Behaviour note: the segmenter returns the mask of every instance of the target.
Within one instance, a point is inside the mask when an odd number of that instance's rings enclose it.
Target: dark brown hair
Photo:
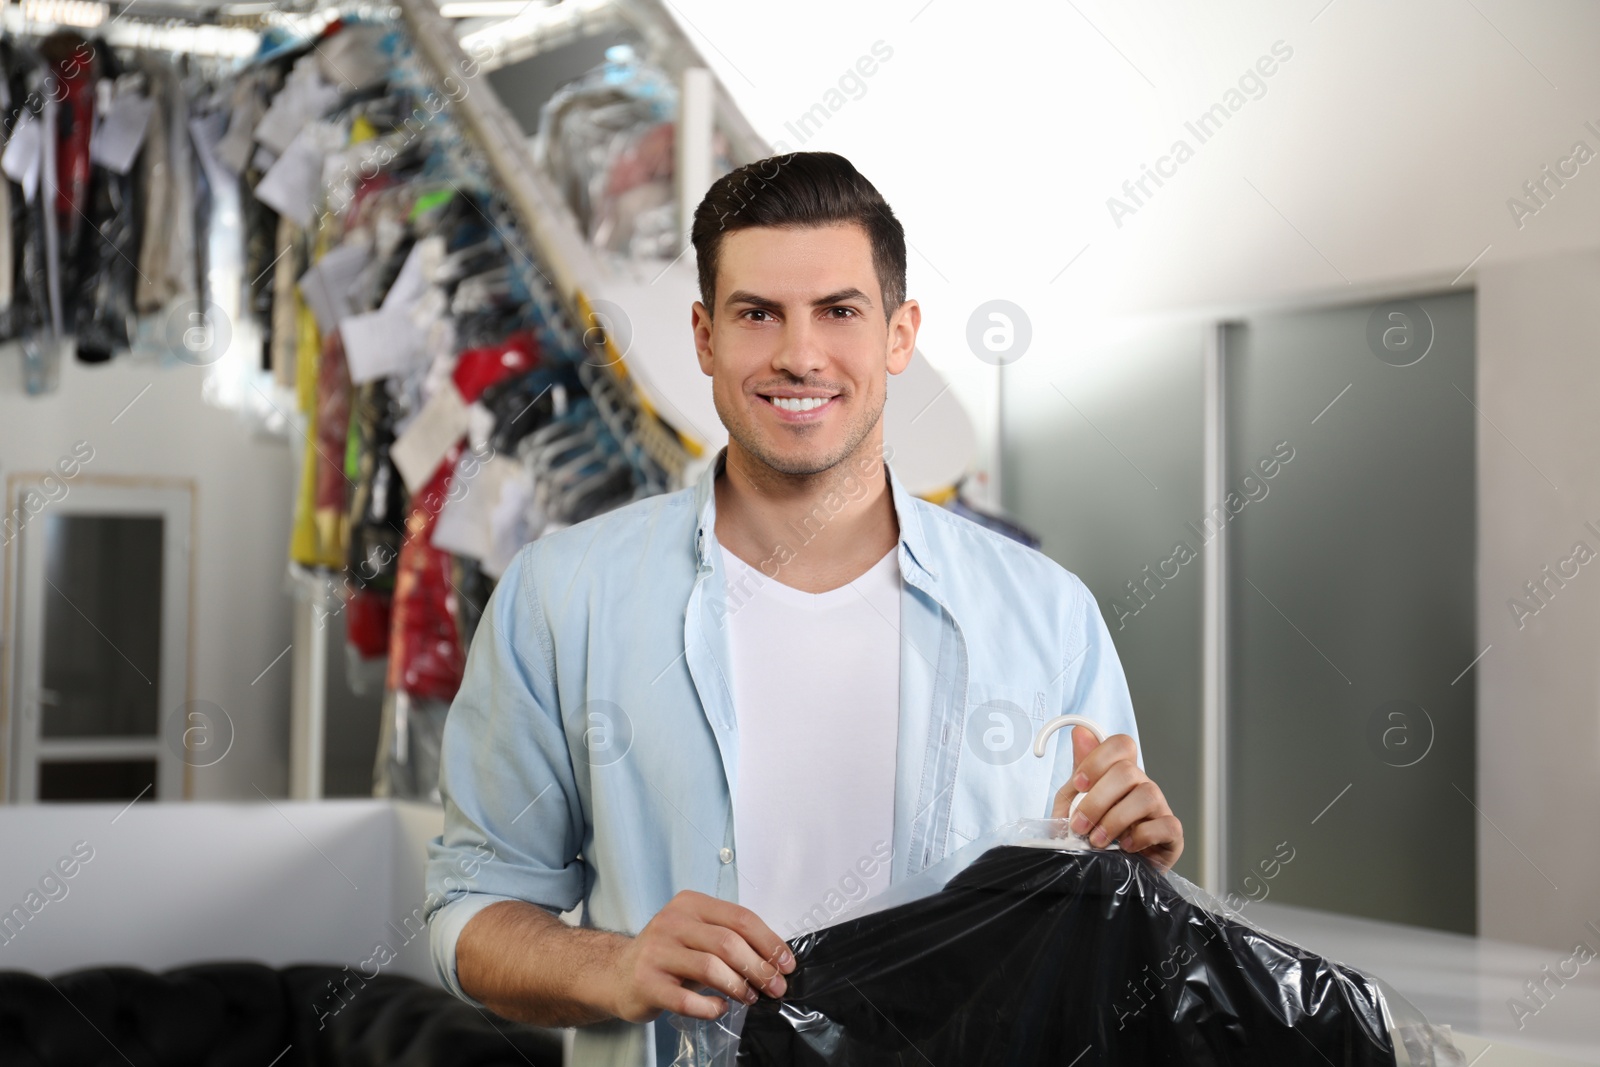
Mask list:
[[[904,302],[906,291],[906,246],[902,226],[880,193],[843,156],[826,152],[797,152],[770,157],[741,167],[714,182],[695,211],[691,235],[698,262],[698,278],[702,302],[714,315],[716,271],[723,237],[730,232],[755,227],[803,228],[846,223],[860,224],[869,238],[886,319]]]

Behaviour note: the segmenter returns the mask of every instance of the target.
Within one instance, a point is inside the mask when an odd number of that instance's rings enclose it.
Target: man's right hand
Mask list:
[[[727,1008],[722,998],[693,991],[704,986],[749,1004],[762,992],[780,997],[787,988],[783,975],[793,972],[796,962],[785,942],[750,909],[697,892],[685,890],[675,895],[615,956],[610,1013],[629,1022],[649,1022],[666,1010],[691,1018],[716,1019]]]

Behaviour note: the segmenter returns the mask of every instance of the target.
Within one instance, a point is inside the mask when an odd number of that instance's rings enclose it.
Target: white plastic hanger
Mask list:
[[[1086,727],[1100,743],[1106,740],[1105,732],[1097,723],[1087,717],[1076,715],[1061,715],[1046,722],[1036,736],[1033,747],[1034,756],[1044,758],[1047,742],[1054,733],[1064,727],[1079,725]],[[1066,836],[1061,838],[1034,838],[1017,842],[1022,846],[1078,851],[1093,850],[1087,837],[1073,832],[1069,829]],[[1069,824],[1085,794],[1077,793],[1070,806],[1066,818]],[[1105,848],[1120,850],[1120,846],[1113,840]],[[1071,744],[1070,735],[1064,743]]]

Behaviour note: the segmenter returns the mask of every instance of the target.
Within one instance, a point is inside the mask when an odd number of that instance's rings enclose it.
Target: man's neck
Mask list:
[[[826,471],[804,477],[776,472],[729,442],[724,470],[715,478],[717,541],[733,554],[771,578],[802,591],[817,593],[837,588],[860,577],[894,547],[900,535],[880,444],[869,440],[850,457]]]

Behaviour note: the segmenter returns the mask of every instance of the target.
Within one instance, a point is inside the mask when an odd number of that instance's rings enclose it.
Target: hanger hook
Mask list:
[[[1044,756],[1046,743],[1055,732],[1063,727],[1071,725],[1081,725],[1089,729],[1099,742],[1104,742],[1106,738],[1104,731],[1097,723],[1086,717],[1078,715],[1062,715],[1054,718],[1045,723],[1036,736],[1033,747],[1034,755],[1040,758]]]

